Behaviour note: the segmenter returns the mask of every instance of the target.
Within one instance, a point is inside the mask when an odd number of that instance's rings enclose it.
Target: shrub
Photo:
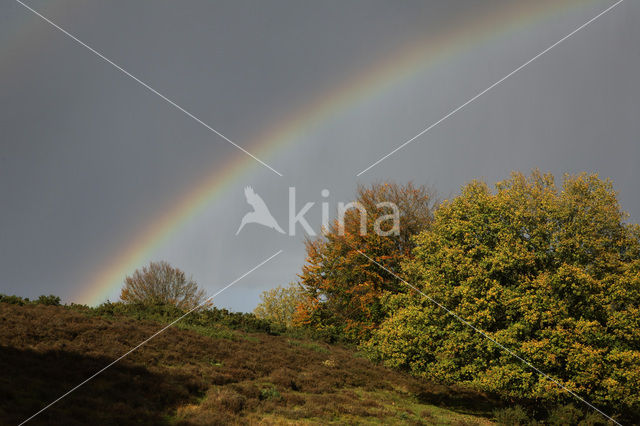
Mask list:
[[[494,411],[494,418],[496,422],[501,425],[508,426],[523,426],[528,425],[532,423],[526,411],[520,406],[516,405],[517,406],[500,409]]]
[[[10,295],[4,295],[0,294],[0,301],[1,303],[5,303],[22,306],[26,304],[30,303],[29,299],[13,295],[9,296]]]
[[[244,409],[247,399],[247,398],[232,389],[222,388],[213,388],[208,394],[203,404],[204,408],[216,411],[221,411],[219,410],[227,411],[234,414],[240,413]]]
[[[57,296],[52,295],[44,296],[46,295],[41,295],[35,302],[36,304],[40,304],[50,306],[60,306],[61,298]]]
[[[29,304],[39,304],[51,306],[61,306],[61,301],[60,297],[52,295],[42,295],[37,299],[33,301],[30,301],[29,298],[24,298],[17,296],[13,295],[11,296],[0,294],[0,303],[5,303],[17,305],[22,306]]]
[[[208,307],[193,312],[180,321],[180,325],[187,328],[191,327],[207,334],[206,329],[210,329],[208,334],[219,335],[225,332],[219,327],[225,327],[246,332],[261,332],[275,334],[272,325],[269,321],[257,318],[254,314],[248,313],[232,312],[214,307]],[[135,318],[166,323],[174,320],[184,314],[185,310],[169,304],[152,304],[112,302],[106,302],[95,308],[89,308],[91,314],[102,316],[127,316]]]
[[[271,387],[261,389],[260,396],[260,400],[277,400],[281,399],[281,395],[278,391],[275,386],[271,386]]]
[[[561,426],[571,424],[579,424],[583,417],[584,417],[584,413],[573,405],[569,404],[567,405],[559,406],[553,409],[550,413],[547,419],[547,424],[555,426]]]

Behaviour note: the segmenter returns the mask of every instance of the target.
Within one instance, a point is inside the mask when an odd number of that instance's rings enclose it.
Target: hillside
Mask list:
[[[345,347],[285,336],[245,332],[214,324],[208,327],[171,328],[34,419],[31,424],[208,424],[375,423],[484,425],[491,423],[492,401],[473,392],[425,383],[408,376],[373,364]],[[87,309],[36,304],[19,305],[0,303],[0,413],[0,424],[17,424],[158,330],[162,323],[119,315],[98,315]]]

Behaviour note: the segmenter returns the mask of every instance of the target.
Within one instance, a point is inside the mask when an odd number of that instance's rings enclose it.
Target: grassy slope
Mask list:
[[[315,423],[490,424],[485,417],[491,410],[491,403],[478,394],[424,383],[403,374],[377,366],[342,347],[266,334],[248,334],[219,327],[190,327],[170,329],[34,419],[33,424],[183,424],[264,423],[272,424]],[[158,330],[161,324],[125,317],[112,318],[93,316],[69,308],[38,305],[17,306],[0,302],[0,424],[14,424],[26,418]]]

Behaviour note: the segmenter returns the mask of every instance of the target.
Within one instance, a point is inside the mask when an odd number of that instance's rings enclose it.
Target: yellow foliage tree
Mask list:
[[[603,408],[637,418],[640,414],[640,227],[625,222],[626,215],[621,209],[611,182],[588,174],[565,176],[561,190],[556,188],[553,176],[534,171],[530,177],[516,172],[493,191],[483,182],[474,181],[463,188],[460,196],[442,204],[437,211],[431,228],[416,237],[413,258],[403,264],[403,275],[426,295],[454,312],[501,344],[552,376],[568,388]],[[389,365],[408,370],[419,376],[472,386],[488,391],[519,397],[553,400],[569,399],[566,392],[423,296],[411,292],[391,296],[384,300],[391,313],[365,345],[372,355]]]
[[[292,327],[293,317],[298,307],[305,300],[302,287],[296,283],[290,283],[288,287],[279,286],[276,288],[265,291],[260,295],[261,303],[255,308],[254,313],[258,318],[267,320],[288,327]]]

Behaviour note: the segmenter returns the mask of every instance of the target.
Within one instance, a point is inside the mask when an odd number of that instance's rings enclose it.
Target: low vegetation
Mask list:
[[[235,314],[222,310],[211,309],[198,313],[177,328],[171,328],[35,418],[32,424],[130,424],[134,418],[139,424],[222,424],[359,423],[484,425],[491,423],[492,410],[498,402],[485,395],[460,388],[440,386],[374,364],[345,347],[275,333],[265,322],[250,314]],[[28,301],[15,297],[1,297],[0,309],[0,370],[4,372],[0,378],[0,424],[15,424],[25,419],[154,333],[178,312],[173,306],[130,305],[113,303],[94,308],[79,305],[61,306]]]

